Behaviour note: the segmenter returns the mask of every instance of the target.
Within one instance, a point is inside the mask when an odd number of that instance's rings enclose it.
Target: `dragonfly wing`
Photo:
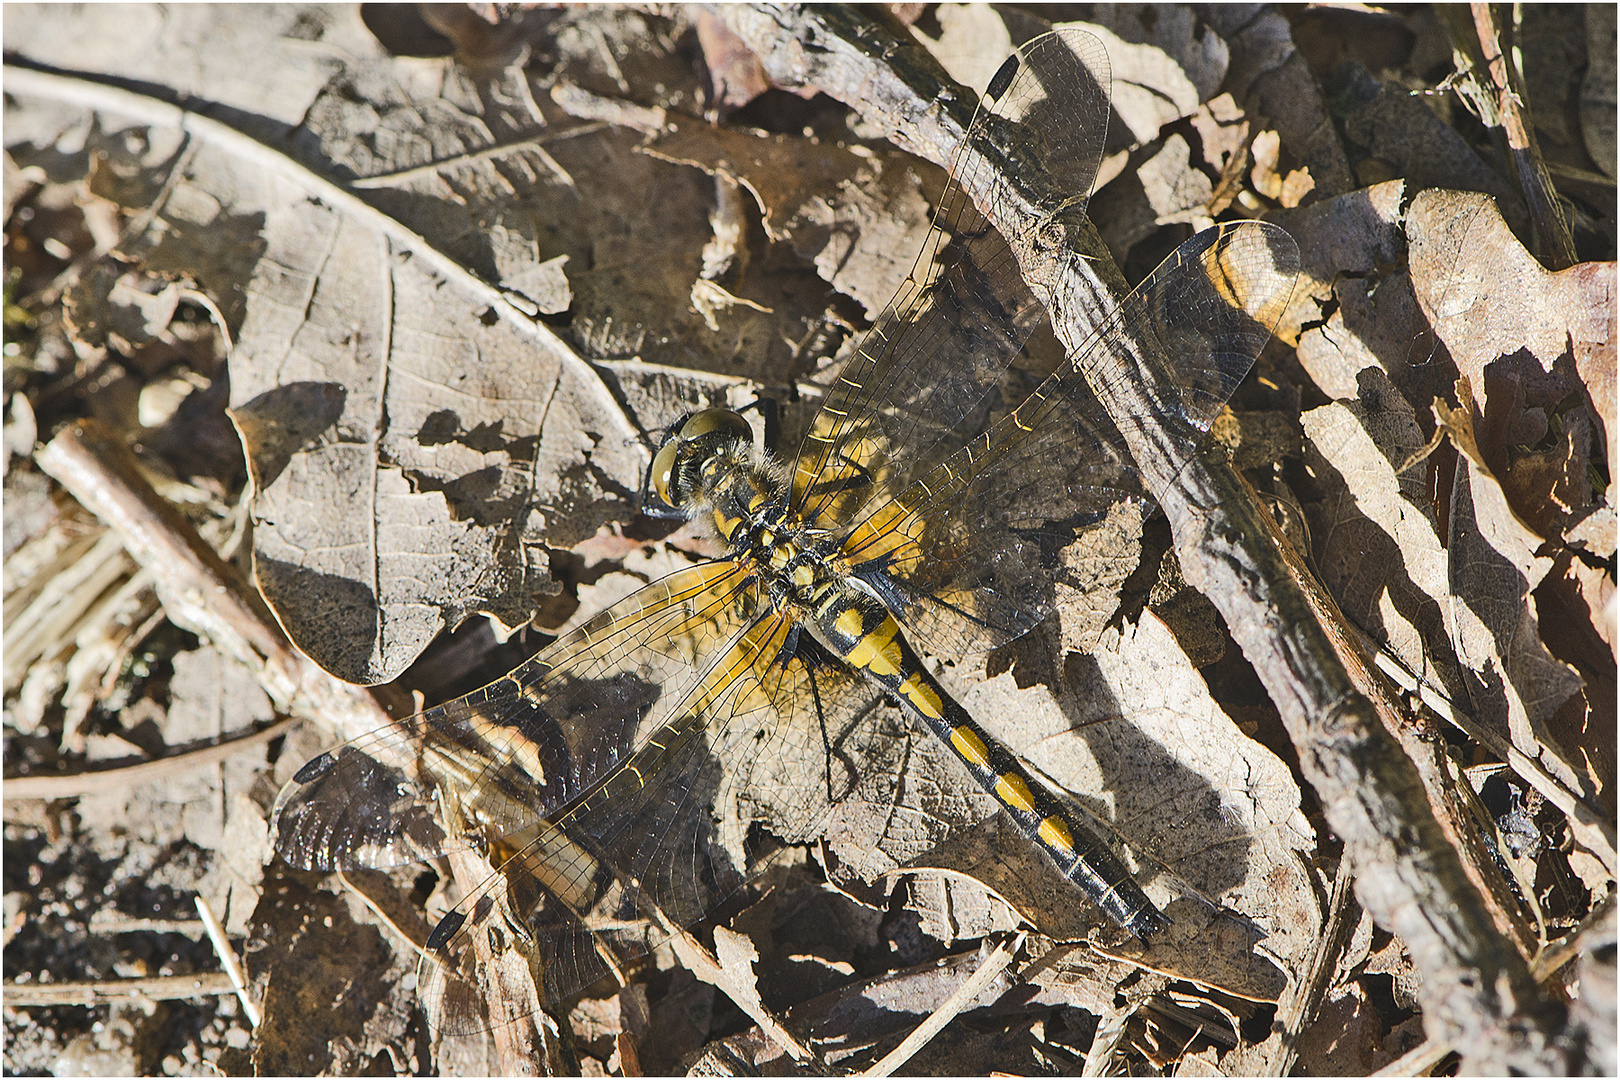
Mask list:
[[[765,602],[747,568],[719,561],[678,572],[640,590],[551,645],[507,675],[472,693],[326,752],[306,764],[282,792],[272,816],[276,851],[291,865],[311,869],[383,868],[459,851],[520,830],[571,803],[616,769],[652,731],[659,730],[713,661],[756,621]],[[440,819],[447,792],[458,793],[463,827],[447,830]]]
[[[1087,380],[1141,379],[1157,371],[1171,395],[1147,422],[1190,446],[1196,442],[1264,347],[1292,293],[1298,270],[1297,248],[1284,230],[1260,222],[1240,222],[1205,230],[1179,247],[1124,301],[1071,360],[1012,413],[864,519],[846,538],[843,552],[853,572],[886,599],[914,640],[942,656],[992,647],[1027,631],[1051,609],[1050,587],[1058,549],[1075,539],[1074,529],[1132,491],[1135,473]]]
[[[1180,443],[1179,462],[1188,458],[1271,338],[1292,297],[1301,268],[1297,243],[1283,228],[1260,221],[1239,221],[1203,230],[1173,251],[1133,293],[1111,324],[1115,329],[1094,334],[1090,344],[1079,351],[1075,367],[1097,386],[1151,387],[1164,391],[1164,396],[1147,403],[1133,417],[1118,421],[1163,433]]]
[[[959,447],[982,423],[1004,371],[1045,316],[1022,277],[1007,242],[976,208],[967,191],[994,189],[974,173],[1005,166],[1005,155],[1017,155],[1048,176],[1073,204],[1084,205],[1100,165],[1109,108],[1107,55],[1095,37],[1075,29],[1046,34],[1022,47],[994,79],[954,165],[932,229],[910,276],[873,326],[832,387],[801,446],[793,474],[792,505],[807,523],[832,529],[856,519],[862,507],[878,505]]]
[[[528,1013],[523,998],[501,999],[512,1013],[493,1015],[467,1007],[482,1000],[479,988],[514,963],[533,971],[543,1000],[557,1000],[631,964],[678,929],[698,920],[753,875],[762,852],[746,826],[751,810],[769,801],[771,831],[789,841],[805,839],[855,780],[828,751],[816,711],[832,721],[876,693],[819,649],[783,614],[762,616],[713,655],[701,678],[688,685],[663,725],[594,790],[560,812],[506,838],[500,869],[441,922],[430,939],[420,981],[430,1018],[447,1034],[468,1034],[516,1022]]]

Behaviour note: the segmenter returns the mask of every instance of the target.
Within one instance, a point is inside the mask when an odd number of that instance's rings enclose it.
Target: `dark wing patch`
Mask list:
[[[1241,222],[1204,231],[1179,247],[1123,303],[1075,355],[1020,406],[892,500],[874,509],[846,538],[843,551],[852,573],[865,579],[888,601],[912,640],[943,656],[992,647],[1025,632],[1051,610],[1049,590],[1057,549],[1072,540],[1079,526],[1127,494],[1133,471],[1086,380],[1141,380],[1146,367],[1172,395],[1156,412],[1155,429],[1189,445],[1196,441],[1254,362],[1291,297],[1298,271],[1298,251],[1284,230],[1259,222]]]
[[[1109,110],[1107,57],[1096,39],[1080,31],[1060,31],[1032,41],[1009,61],[1015,71],[994,81],[1001,95],[988,95],[957,154],[935,222],[910,276],[838,376],[800,449],[792,476],[792,508],[812,527],[836,529],[859,519],[862,508],[881,504],[962,445],[984,423],[1004,371],[1045,314],[1024,281],[1011,248],[974,205],[967,192],[987,189],[986,177],[1009,167],[1008,158],[1021,158],[1063,192],[1063,210],[1076,212],[1084,205],[1100,164]]]
[[[682,570],[627,597],[508,674],[477,691],[346,744],[310,762],[282,792],[273,813],[275,850],[289,864],[310,870],[383,868],[447,854],[511,834],[570,804],[610,774],[671,717],[670,711],[703,678],[714,656],[738,640],[769,606],[746,567],[723,561]],[[463,829],[446,830],[437,818],[446,791],[457,792],[463,811]]]
[[[700,678],[688,685],[663,730],[651,734],[605,781],[570,807],[506,838],[500,850],[511,853],[494,875],[461,903],[436,932],[418,978],[429,1017],[446,1034],[470,1034],[518,1021],[528,1012],[523,998],[497,998],[522,1015],[490,1015],[479,988],[512,964],[534,972],[544,1000],[557,1000],[633,964],[675,930],[698,920],[754,873],[757,857],[744,824],[717,811],[745,794],[770,793],[770,828],[785,840],[808,838],[853,778],[828,774],[835,766],[818,732],[817,703],[829,716],[845,714],[876,694],[842,667],[820,664],[818,650],[802,640],[790,618],[772,614],[760,619],[717,654]]]

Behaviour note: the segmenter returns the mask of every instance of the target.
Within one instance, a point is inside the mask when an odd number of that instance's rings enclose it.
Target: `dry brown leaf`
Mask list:
[[[1509,493],[1515,509],[1543,539],[1556,539],[1563,530],[1583,522],[1596,544],[1590,553],[1602,559],[1614,554],[1614,486],[1602,493],[1592,491],[1590,469],[1597,460],[1616,460],[1615,317],[1615,264],[1586,262],[1559,273],[1546,272],[1512,235],[1487,198],[1435,191],[1415,198],[1408,216],[1413,282],[1420,300],[1461,374],[1481,399],[1482,414],[1475,422],[1485,463]]]
[[[1315,565],[1343,611],[1390,650],[1407,668],[1442,686],[1452,684],[1445,625],[1434,600],[1447,594],[1447,556],[1435,522],[1426,487],[1426,467],[1421,458],[1399,475],[1394,470],[1417,456],[1427,442],[1410,405],[1386,381],[1363,372],[1367,394],[1309,411],[1302,417],[1307,440],[1306,463],[1323,489],[1321,499],[1311,504],[1309,515]]]
[[[1439,192],[1420,195],[1408,216],[1414,286],[1460,373],[1458,410],[1436,405],[1462,451],[1451,493],[1448,577],[1455,601],[1444,608],[1458,656],[1469,671],[1473,712],[1575,790],[1611,792],[1614,776],[1591,773],[1579,740],[1590,733],[1585,706],[1564,704],[1583,689],[1580,674],[1543,645],[1531,596],[1555,564],[1547,546],[1561,523],[1598,517],[1611,524],[1599,534],[1612,554],[1612,485],[1607,496],[1591,487],[1588,460],[1603,449],[1581,433],[1596,427],[1592,408],[1600,409],[1613,451],[1614,265],[1580,264],[1556,275],[1542,270],[1516,241],[1485,198]],[[1563,418],[1564,467],[1551,483],[1533,452],[1554,410]],[[1476,406],[1472,396],[1483,384],[1486,398]]]
[[[1288,21],[1277,11],[1254,12],[1244,8],[1215,6],[1203,13],[1216,32],[1227,41],[1231,57],[1226,86],[1247,114],[1268,118],[1293,159],[1302,165],[1313,179],[1317,199],[1343,194],[1355,186],[1337,128],[1324,101],[1322,91],[1293,42]]]
[[[397,949],[353,893],[338,894],[310,888],[291,877],[273,875],[266,880],[264,895],[253,919],[255,934],[246,952],[245,967],[262,1004],[263,1021],[256,1030],[253,1062],[262,1073],[283,1075],[344,1074],[361,1070],[380,1053],[403,1042],[415,1006],[414,951]]]
[[[772,240],[789,242],[799,256],[813,261],[820,275],[841,292],[861,302],[868,318],[875,317],[906,277],[931,223],[931,210],[921,193],[914,159],[898,153],[832,145],[796,136],[755,134],[672,117],[670,131],[646,148],[649,155],[729,177],[747,188],[760,208],[766,233]]]

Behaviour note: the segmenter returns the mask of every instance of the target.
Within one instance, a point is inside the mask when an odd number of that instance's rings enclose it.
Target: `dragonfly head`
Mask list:
[[[696,413],[675,426],[653,460],[647,487],[670,513],[664,516],[686,516],[704,493],[707,463],[720,460],[752,445],[753,432],[746,419],[732,409],[715,408]],[[659,508],[643,508],[656,515]]]

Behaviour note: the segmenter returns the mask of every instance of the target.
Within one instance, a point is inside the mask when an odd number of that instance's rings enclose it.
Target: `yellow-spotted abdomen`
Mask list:
[[[1145,940],[1169,922],[1149,900],[1108,845],[1044,785],[1034,780],[1017,758],[980,727],[968,712],[938,684],[909,645],[891,613],[877,600],[856,589],[830,587],[813,604],[817,638],[890,695],[908,713],[948,744],[984,790],[992,794],[1025,835],[1041,847],[1063,873],[1085,891],[1108,915]]]

